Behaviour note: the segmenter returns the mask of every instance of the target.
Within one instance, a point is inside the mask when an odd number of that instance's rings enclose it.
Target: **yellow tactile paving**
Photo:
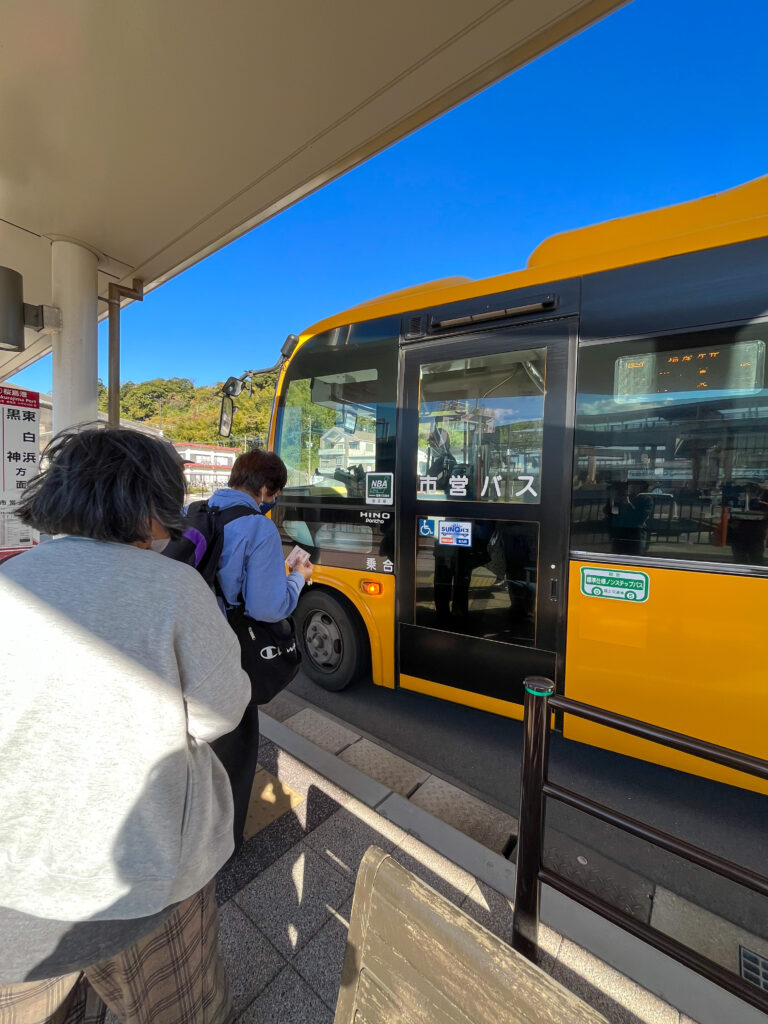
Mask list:
[[[244,832],[245,840],[249,839],[277,819],[303,802],[304,798],[264,769],[260,767],[255,774]]]

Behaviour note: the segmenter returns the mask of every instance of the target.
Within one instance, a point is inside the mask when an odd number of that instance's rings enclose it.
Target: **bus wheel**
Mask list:
[[[302,669],[311,680],[330,692],[344,690],[362,675],[366,667],[368,646],[364,628],[357,615],[345,602],[330,594],[314,588],[303,596],[294,615],[302,659]]]

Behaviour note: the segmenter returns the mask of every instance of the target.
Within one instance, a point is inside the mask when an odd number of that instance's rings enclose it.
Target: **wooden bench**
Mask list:
[[[367,850],[358,873],[334,1024],[608,1024],[603,1017],[415,876],[374,845]]]

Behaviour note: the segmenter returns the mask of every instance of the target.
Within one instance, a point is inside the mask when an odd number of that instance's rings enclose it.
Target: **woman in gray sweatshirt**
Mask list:
[[[212,878],[232,852],[232,799],[227,776],[208,744],[238,724],[251,694],[236,639],[201,577],[190,567],[159,556],[155,551],[182,530],[183,466],[169,445],[128,429],[89,429],[58,436],[49,448],[47,469],[26,490],[19,517],[55,539],[0,565],[0,616],[5,641],[0,649],[0,801],[0,1012],[42,1021],[82,1004],[103,1020],[104,1000],[123,1024],[149,1020],[156,1024],[224,1024],[231,1016],[230,994],[216,948],[217,920]]]

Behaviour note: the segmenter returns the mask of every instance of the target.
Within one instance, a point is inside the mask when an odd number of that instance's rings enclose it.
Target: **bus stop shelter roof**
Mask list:
[[[78,0],[5,0],[0,48],[0,263],[23,273],[25,302],[50,305],[50,243],[60,239],[78,241],[99,256],[99,295],[106,297],[108,282],[141,279],[151,289],[619,6],[624,0],[392,0],[382,4],[358,0],[137,0],[129,5]],[[0,380],[50,351],[50,337],[28,334],[24,353],[0,353]]]

